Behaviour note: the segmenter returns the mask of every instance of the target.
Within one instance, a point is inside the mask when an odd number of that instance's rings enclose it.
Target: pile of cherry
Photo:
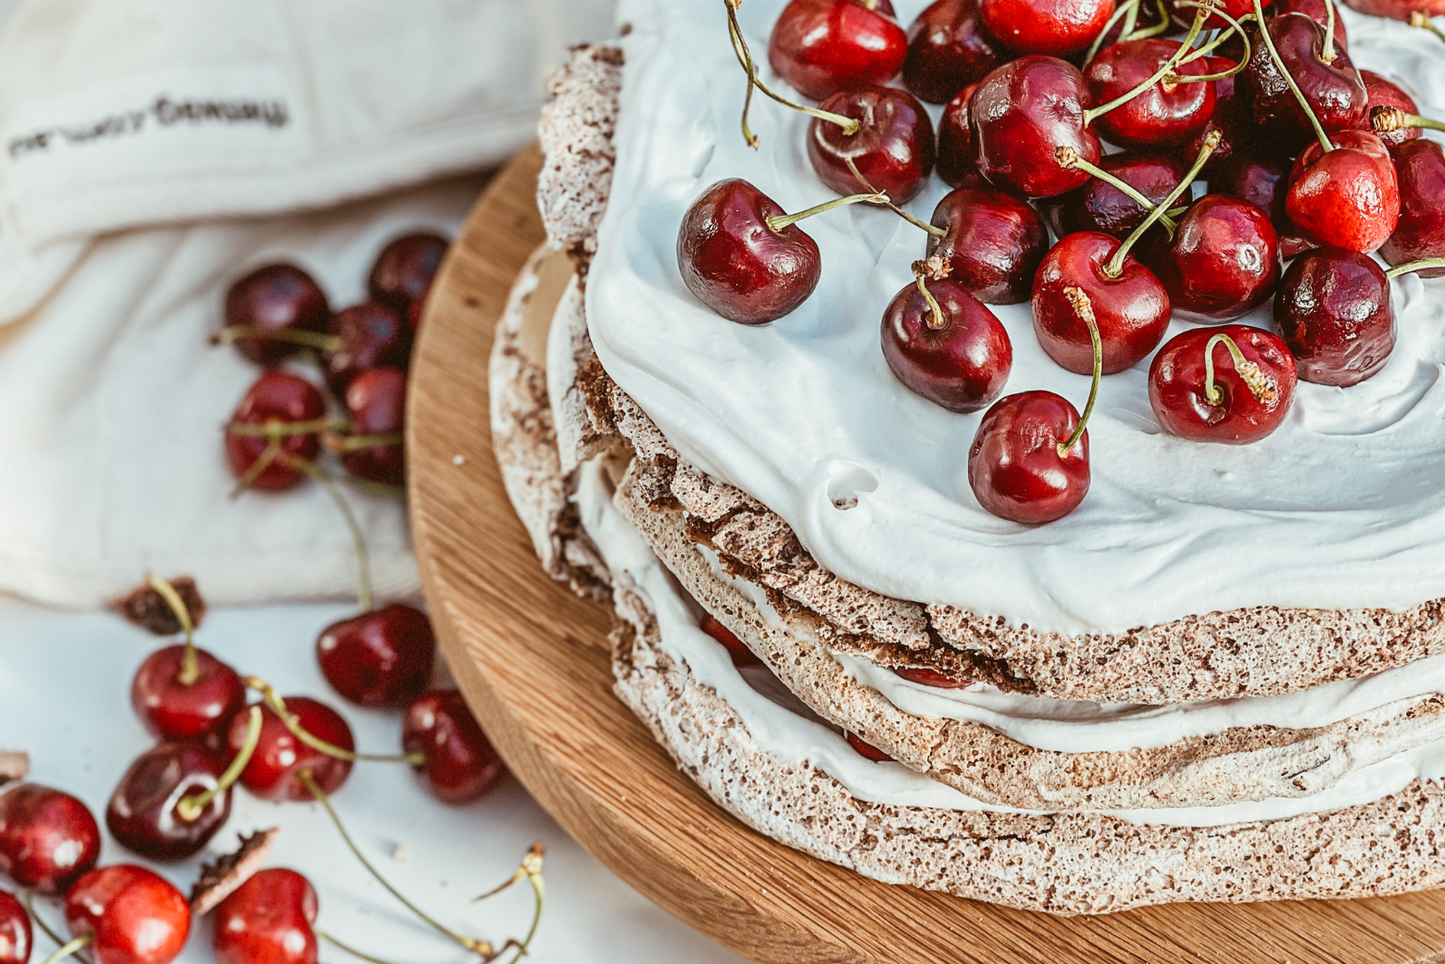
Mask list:
[[[1024,524],[1057,520],[1080,505],[1090,484],[1088,423],[1101,379],[1149,359],[1148,398],[1162,428],[1188,440],[1243,444],[1271,435],[1289,413],[1298,381],[1351,386],[1380,372],[1396,344],[1389,281],[1403,272],[1445,273],[1445,149],[1420,131],[1445,125],[1419,116],[1411,96],[1390,81],[1356,69],[1330,0],[937,0],[904,32],[887,0],[790,0],[773,27],[767,53],[772,70],[817,107],[789,100],[763,83],[736,17],[739,0],[725,0],[732,45],[753,92],[810,115],[806,153],[822,184],[843,196],[788,215],[757,186],[737,178],[714,183],[686,211],[676,244],[682,277],[696,297],[726,319],[754,326],[784,317],[810,296],[820,279],[821,251],[796,222],[848,203],[884,204],[928,234],[914,276],[882,312],[881,349],[893,373],[911,390],[954,413],[985,411],[970,451],[967,477],[983,508]],[[1013,360],[1009,335],[987,305],[1029,302],[1039,345],[1062,369],[1094,376],[1085,412],[1051,391],[1002,395]],[[926,224],[901,210],[935,171],[951,188]],[[1276,331],[1234,323],[1272,298]],[[1161,344],[1174,314],[1201,325]],[[936,132],[922,102],[946,103]],[[744,106],[741,135],[757,148]],[[1410,23],[1445,35],[1421,13]],[[1193,198],[1200,177],[1208,192]]]

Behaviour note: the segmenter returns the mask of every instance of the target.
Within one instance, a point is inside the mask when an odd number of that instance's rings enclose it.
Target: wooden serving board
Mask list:
[[[449,663],[479,718],[518,778],[563,827],[633,886],[675,915],[746,956],[772,964],[1025,964],[1165,964],[1169,962],[1252,964],[1397,964],[1445,961],[1445,892],[1356,901],[1173,905],[1102,917],[1061,918],[1007,909],[915,889],[884,885],[786,848],[752,831],[716,806],[684,776],[613,694],[606,639],[611,615],[600,605],[582,600],[544,575],[503,488],[488,429],[487,363],[495,326],[516,273],[544,236],[533,198],[541,157],[535,147],[521,154],[490,184],[441,272],[414,357],[408,429],[411,518],[427,596]]]

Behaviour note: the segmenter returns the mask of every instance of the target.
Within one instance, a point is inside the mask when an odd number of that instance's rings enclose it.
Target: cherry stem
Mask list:
[[[397,900],[420,919],[464,948],[487,959],[493,957],[493,948],[490,942],[464,936],[440,923],[409,900],[386,879],[367,859],[354,842],[331,804],[327,795],[316,782],[309,770],[302,770],[296,776],[314,798],[320,803],[350,851],[370,874]]]
[[[1241,22],[1223,11],[1210,8],[1193,0],[1177,0],[1177,6],[1209,8],[1210,13],[1227,21],[1230,25],[1230,29],[1221,31],[1218,36],[1194,51],[1179,62],[1178,66],[1183,66],[1209,54],[1232,36],[1237,35],[1243,46],[1243,55],[1229,70],[1206,75],[1191,75],[1187,78],[1175,76],[1175,83],[1187,80],[1194,82],[1203,82],[1216,81],[1230,78],[1245,70],[1252,55],[1252,45]]]
[[[1284,78],[1308,119],[1325,153],[1335,149],[1308,100],[1292,75],[1286,67],[1275,45],[1270,32],[1268,23],[1264,16],[1260,0],[1253,0],[1254,15],[1259,24],[1262,39],[1276,68]]]
[[[260,476],[275,463],[282,452],[283,439],[278,436],[269,439],[265,448],[256,459],[239,478],[227,497],[233,500],[249,489]]]
[[[1102,342],[1092,304],[1086,293],[1078,286],[1069,286],[1064,289],[1064,294],[1080,319],[1083,320],[1089,330],[1093,355],[1093,364],[1091,388],[1085,408],[1075,429],[1067,441],[1057,446],[1058,455],[1063,458],[1083,435],[1095,404],[1102,376]]]
[[[499,887],[488,893],[475,898],[474,902],[483,900],[525,878],[533,889],[535,897],[535,906],[533,919],[526,935],[520,942],[509,940],[504,946],[502,951],[512,948],[516,951],[508,964],[514,964],[529,952],[530,945],[537,932],[545,902],[545,886],[542,873],[544,846],[538,841],[532,845],[524,856],[518,869],[509,880]]]
[[[1212,406],[1219,406],[1223,401],[1223,393],[1215,382],[1214,348],[1221,343],[1226,347],[1233,361],[1237,373],[1258,401],[1267,402],[1274,394],[1258,365],[1244,357],[1234,340],[1226,334],[1220,333],[1210,338],[1205,347],[1205,401]]]
[[[1383,105],[1377,105],[1370,110],[1370,122],[1373,129],[1379,133],[1394,131],[1413,127],[1437,130],[1445,130],[1445,122],[1409,113],[1398,107]]]
[[[393,964],[393,962],[367,954],[348,944],[341,941],[322,929],[313,927],[313,933],[319,938],[324,940],[348,954],[373,964]]]
[[[55,930],[51,928],[37,912],[34,903],[32,894],[27,888],[20,891],[22,901],[30,917],[38,928],[53,942],[58,946],[63,945],[67,942]],[[76,953],[77,959],[88,964],[90,960],[86,956]]]
[[[301,725],[297,716],[289,711],[283,699],[272,685],[260,677],[249,676],[244,679],[247,686],[262,694],[262,700],[277,716],[291,733],[304,744],[330,757],[351,762],[373,762],[406,763],[416,767],[425,763],[425,757],[423,753],[401,754],[377,754],[361,753],[345,749],[314,736]]]
[[[1436,268],[1445,268],[1445,257],[1430,257],[1399,265],[1389,269],[1385,273],[1388,278],[1393,279],[1407,273]]]
[[[937,237],[945,237],[947,233],[943,228],[924,222],[910,214],[895,203],[883,192],[876,188],[861,172],[852,157],[844,157],[845,163],[858,182],[867,190],[883,198],[885,205],[905,220]]]
[[[1170,17],[1163,0],[1155,0],[1155,6],[1159,16],[1159,22],[1151,26],[1133,30],[1131,24],[1131,30],[1121,36],[1121,40],[1127,40],[1148,39],[1165,33],[1170,27]]]
[[[1118,5],[1090,46],[1083,61],[1084,69],[1093,60],[1101,48],[1105,38],[1113,27],[1118,23],[1121,18],[1127,18],[1120,34],[1121,38],[1128,35],[1133,29],[1137,18],[1141,0],[1127,0],[1127,2]]]
[[[1080,157],[1073,147],[1065,145],[1058,148],[1054,154],[1061,167],[1078,169],[1110,185],[1133,200],[1147,211],[1153,209],[1153,202],[1134,187],[1112,173]],[[1177,226],[1170,215],[1167,213],[1158,220],[1172,237]]]
[[[301,471],[316,481],[323,487],[338,509],[352,537],[358,566],[358,604],[361,612],[369,612],[373,607],[369,554],[363,531],[349,503],[331,475],[319,466],[308,460],[292,457],[282,453],[279,457],[283,464]]]
[[[799,221],[836,208],[862,202],[875,204],[890,205],[890,201],[885,194],[876,192],[867,194],[856,194],[834,199],[792,214],[775,215],[765,218],[765,223],[775,234]]]
[[[241,339],[285,342],[324,351],[337,352],[346,346],[343,339],[338,336],[320,333],[303,329],[282,328],[276,329],[233,324],[210,336],[212,344],[228,344]]]
[[[1445,42],[1445,31],[1435,24],[1426,11],[1417,9],[1410,14],[1409,22],[1411,26],[1428,30],[1441,40]]]
[[[250,761],[259,744],[262,728],[262,709],[258,706],[252,706],[249,711],[247,729],[243,745],[219,778],[216,786],[201,793],[184,797],[177,803],[176,812],[181,819],[188,822],[198,819],[211,801],[235,784]]]
[[[330,418],[319,418],[310,420],[290,422],[272,419],[260,424],[252,423],[232,422],[227,424],[226,433],[245,437],[272,438],[283,439],[320,433],[325,431],[342,429],[346,424]]]
[[[397,432],[364,435],[329,435],[324,442],[328,450],[336,454],[344,454],[370,448],[396,446],[404,443],[404,433]]]
[[[737,19],[737,9],[742,0],[724,0],[728,15],[730,36],[735,53],[747,75],[749,84],[742,114],[741,127],[744,138],[748,146],[756,150],[760,143],[747,122],[754,87],[779,104],[840,127],[846,136],[854,136],[861,126],[859,121],[839,114],[805,106],[783,97],[768,88],[757,76],[756,66]]]
[[[1335,37],[1337,29],[1336,11],[1333,0],[1323,0],[1327,17],[1325,38],[1320,57],[1321,62],[1327,65],[1333,64],[1337,57],[1335,46]]]
[[[943,331],[948,325],[947,321],[938,302],[926,285],[926,277],[925,262],[917,261],[912,265],[916,285],[929,308],[929,318],[926,326],[932,331]]]
[[[1125,258],[1130,250],[1155,222],[1163,217],[1181,195],[1192,186],[1193,182],[1222,139],[1222,132],[1215,127],[1206,134],[1200,151],[1193,164],[1173,190],[1150,213],[1123,242],[1102,270],[1109,278],[1118,278],[1122,272]]]
[[[85,934],[71,940],[60,947],[44,960],[43,964],[53,964],[70,957],[94,942],[94,934]]]
[[[1100,117],[1132,100],[1169,75],[1177,64],[1191,51],[1193,42],[1198,35],[1209,14],[1208,9],[1201,9],[1196,14],[1189,31],[1176,53],[1160,66],[1152,76],[1131,90],[1100,106],[1087,110],[1083,117],[1083,126],[1089,126]],[[1187,78],[1190,82],[1195,78]]]
[[[147,581],[150,587],[162,597],[177,619],[185,638],[185,648],[182,666],[175,679],[182,685],[188,687],[195,684],[199,677],[199,669],[193,639],[194,625],[188,608],[179,594],[171,583],[153,574],[148,574]]]

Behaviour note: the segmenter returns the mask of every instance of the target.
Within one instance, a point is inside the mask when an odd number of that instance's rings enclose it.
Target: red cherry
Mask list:
[[[1029,197],[1053,197],[1078,187],[1088,179],[1087,172],[1061,166],[1056,159],[1058,148],[1067,146],[1088,163],[1098,164],[1101,152],[1098,137],[1083,124],[1087,89],[1083,76],[1074,66],[1050,56],[1025,56],[991,72],[980,83],[969,105],[980,173],[995,185]]]
[[[1009,48],[1021,54],[1040,54],[1063,57],[1083,52],[1104,28],[1115,8],[1115,0],[981,0],[980,6],[982,22],[987,30]]]
[[[262,374],[247,390],[231,419],[234,424],[256,426],[316,421],[326,414],[326,403],[320,392],[309,381],[285,371],[271,370]],[[225,437],[226,453],[233,473],[239,478],[244,477],[266,450],[269,440],[264,437],[240,434],[228,431]],[[261,471],[251,483],[251,487],[266,491],[282,491],[293,487],[305,479],[305,474],[277,459]],[[285,436],[279,447],[284,456],[313,462],[319,451],[317,432]]]
[[[328,332],[340,340],[341,348],[323,352],[322,358],[328,384],[338,396],[343,395],[351,381],[362,372],[385,365],[404,369],[408,361],[410,346],[410,333],[406,323],[395,310],[379,302],[366,302],[344,309],[333,316]]]
[[[137,715],[150,730],[163,738],[182,739],[198,739],[217,730],[228,722],[245,702],[245,685],[235,670],[208,652],[198,648],[194,650],[196,674],[191,682],[182,682],[186,661],[186,646],[172,645],[153,651],[141,665],[133,680],[131,691],[132,705]]]
[[[1121,105],[1099,116],[1093,125],[1102,138],[1126,148],[1145,149],[1183,143],[1206,129],[1215,110],[1215,92],[1213,82],[1185,81],[1166,86],[1163,81],[1157,82]],[[1136,89],[1179,53],[1180,45],[1176,42],[1151,38],[1118,43],[1101,51],[1089,64],[1085,73],[1088,86],[1090,108],[1105,105]],[[1204,59],[1176,65],[1172,70],[1182,77],[1201,76],[1214,72]]]
[[[1219,130],[1222,135],[1218,146],[1206,163],[1205,172],[1211,176],[1224,167],[1243,151],[1247,145],[1255,144],[1259,136],[1254,126],[1250,108],[1235,75],[1213,81],[1214,93],[1214,107],[1208,122],[1192,136],[1184,140],[1176,150],[1178,158],[1185,161],[1192,160],[1202,148],[1204,138],[1210,130]],[[1210,74],[1225,73],[1237,64],[1225,57],[1207,56],[1195,63],[1203,63]]]
[[[318,942],[312,926],[318,913],[317,895],[308,880],[296,871],[280,868],[267,868],[254,873],[215,908],[213,949],[217,964],[317,964]]]
[[[403,720],[402,745],[407,754],[420,753],[425,762],[417,769],[422,772],[432,793],[444,802],[459,804],[478,798],[494,787],[506,773],[506,769],[457,689],[433,690],[421,696],[408,707]]]
[[[349,416],[349,434],[352,440],[368,436],[396,435],[404,430],[407,375],[397,368],[380,367],[362,373],[354,378],[347,388],[343,401]],[[399,486],[405,483],[405,465],[404,444],[400,442],[344,449],[341,460],[348,473],[356,478],[379,483]]]
[[[431,677],[435,652],[435,639],[429,617],[419,609],[402,603],[393,604],[334,623],[323,630],[317,641],[317,657],[321,670],[334,689],[351,702],[369,706],[405,706],[427,689]]]
[[[1267,215],[1251,203],[1212,193],[1196,201],[1179,220],[1175,235],[1151,265],[1167,292],[1173,309],[1188,319],[1215,322],[1225,321],[1240,317],[1267,301],[1275,290],[1281,272],[1277,235]]]
[[[398,237],[387,244],[378,255],[369,275],[368,288],[371,298],[389,305],[402,315],[406,314],[413,302],[425,296],[449,247],[447,239],[432,232],[419,232]]]
[[[710,614],[704,613],[699,623],[701,629],[725,647],[734,665],[739,668],[761,666],[762,662],[741,640]]]
[[[953,187],[980,186],[986,183],[978,169],[976,153],[973,142],[970,117],[970,102],[977,85],[973,84],[963,89],[946,105],[939,123],[936,168],[940,178]]]
[[[896,675],[913,682],[932,687],[950,689],[963,689],[972,686],[975,681],[949,676],[932,669],[923,667],[900,667],[893,670]]]
[[[1216,6],[1222,12],[1237,19],[1253,11],[1252,0],[1224,0]],[[1187,27],[1194,18],[1197,8],[1191,7],[1180,7],[1171,0],[1168,4],[1172,19],[1180,26]],[[1261,5],[1266,9],[1271,9],[1272,0]],[[1143,25],[1145,11],[1141,8],[1140,24]],[[1154,17],[1154,23],[1159,19]]]
[[[1170,340],[1155,357],[1149,372],[1149,399],[1157,419],[1168,432],[1193,441],[1248,444],[1270,435],[1283,421],[1291,406],[1296,382],[1296,365],[1283,340],[1269,332],[1241,324],[1189,330]]]
[[[1328,385],[1350,386],[1370,377],[1384,367],[1396,343],[1396,328],[1388,278],[1370,256],[1335,248],[1321,248],[1303,254],[1291,262],[1284,275],[1274,307],[1275,322],[1298,365],[1298,375],[1301,380]]]
[[[983,29],[980,21],[978,0],[937,0],[919,14],[909,28],[907,57],[903,66],[903,84],[922,100],[932,103],[945,103],[966,87],[977,83],[990,71],[1008,60],[1001,47]]]
[[[894,762],[892,757],[863,740],[855,734],[845,730],[844,735],[847,743],[860,755],[873,762]]]
[[[194,816],[180,814],[177,809],[183,798],[215,789],[227,764],[196,743],[164,742],[141,754],[123,775],[110,800],[105,819],[112,836],[128,850],[155,861],[181,860],[199,852],[229,818],[231,798],[229,787],[215,796]]]
[[[1374,133],[1361,130],[1345,130],[1330,136],[1335,149],[1325,152],[1319,143],[1310,143],[1295,161],[1286,198],[1286,213],[1307,238],[1321,245],[1331,245],[1365,253],[1376,251],[1394,232],[1400,213],[1400,198],[1395,166],[1385,145]]]
[[[1445,256],[1445,206],[1441,202],[1445,197],[1445,151],[1439,141],[1420,139],[1403,144],[1393,151],[1398,180],[1401,212],[1395,230],[1380,249],[1380,255],[1393,267],[1424,258]],[[1437,268],[1418,272],[1424,278],[1445,276],[1445,269]]]
[[[1361,70],[1360,74],[1365,87],[1370,111],[1378,106],[1393,107],[1412,115],[1419,114],[1419,109],[1414,99],[1399,86],[1378,74],[1367,70]],[[1423,129],[1413,126],[1404,126],[1392,130],[1375,132],[1392,152],[1406,141],[1422,138]]]
[[[1291,74],[1324,129],[1330,133],[1360,128],[1367,120],[1368,97],[1362,80],[1344,50],[1337,50],[1331,63],[1322,61],[1325,29],[1304,14],[1289,13],[1269,20],[1269,32],[1286,70]],[[1255,124],[1282,147],[1298,147],[1311,138],[1313,127],[1263,41],[1255,44],[1243,81],[1252,104]]]
[[[322,332],[331,317],[325,293],[311,276],[299,267],[282,263],[261,267],[235,282],[227,292],[224,309],[226,326],[252,328],[270,332]],[[235,346],[244,356],[261,365],[275,365],[298,352],[302,346],[294,341],[248,337],[241,337],[234,340]]]
[[[1276,0],[1270,9],[1272,17],[1290,13],[1298,13],[1307,16],[1323,27],[1327,27],[1330,19],[1330,14],[1326,4],[1327,0]],[[1348,42],[1346,25],[1342,17],[1334,16],[1334,43],[1341,48],[1347,47]],[[1245,12],[1250,12],[1250,8],[1247,4]],[[1257,38],[1252,37],[1252,42]]]
[[[898,88],[873,86],[840,92],[823,101],[819,109],[858,121],[860,126],[856,133],[849,135],[838,124],[817,118],[810,123],[807,144],[809,160],[823,183],[844,196],[866,190],[884,192],[894,203],[903,203],[915,196],[922,188],[933,168],[936,148],[931,120],[922,104],[910,94]],[[850,159],[864,180],[860,181],[848,165]]]
[[[1058,199],[1056,231],[1060,237],[1083,231],[1102,232],[1122,240],[1143,222],[1151,210],[1106,181],[1093,176],[1081,187]],[[1162,202],[1181,180],[1185,172],[1182,166],[1167,156],[1124,152],[1104,156],[1098,167],[1134,188],[1155,206]]]
[[[7,874],[18,886],[49,895],[63,893],[79,877],[95,865],[100,849],[100,831],[95,819],[83,802],[69,794],[36,784],[19,784],[0,795],[0,873]]]
[[[1030,284],[1048,248],[1048,231],[1041,217],[1025,200],[985,186],[958,188],[941,199],[932,216],[931,225],[944,231],[944,235],[930,234],[927,251],[929,256],[941,258],[948,266],[951,279],[979,300],[991,304],[1021,303],[1029,298]]]
[[[77,937],[89,935],[93,938],[90,949],[97,964],[169,964],[184,947],[191,925],[190,906],[184,896],[169,882],[145,868],[127,864],[117,864],[90,871],[76,881],[65,895],[64,915],[72,934]]]
[[[900,72],[907,52],[907,37],[896,20],[889,0],[868,4],[858,0],[791,0],[776,20],[769,42],[768,57],[773,70],[809,99],[820,101],[839,91],[855,87],[887,83]]]
[[[1217,169],[1208,181],[1211,192],[1234,197],[1247,202],[1267,213],[1278,230],[1288,222],[1284,207],[1288,170],[1270,161],[1262,161],[1239,153],[1231,162]]]
[[[329,755],[304,743],[292,733],[269,706],[264,706],[260,742],[240,778],[241,784],[254,794],[265,799],[303,801],[314,799],[297,775],[308,770],[325,794],[332,794],[344,783],[352,768],[352,762]],[[355,745],[350,727],[340,715],[319,701],[304,697],[287,697],[284,701],[288,711],[308,734],[345,751],[354,751]],[[228,728],[227,742],[232,758],[244,747],[249,721],[249,708],[236,714]]]
[[[883,314],[881,338],[884,357],[893,373],[910,390],[950,411],[962,413],[977,411],[994,401],[1004,389],[1012,364],[1012,347],[1006,330],[990,310],[953,279],[923,281],[933,302],[926,299],[918,284],[909,285],[896,294]]]
[[[1080,423],[1079,412],[1065,399],[1048,391],[1031,391],[1002,397],[983,417],[968,455],[968,480],[981,506],[995,516],[1027,525],[1055,521],[1076,509],[1087,493],[1090,479],[1087,429],[1070,445],[1066,446]]]
[[[33,944],[31,924],[29,916],[21,902],[12,894],[6,891],[0,890],[0,964],[27,964]]]
[[[407,325],[413,339],[420,329],[431,292],[431,285],[421,296],[413,300],[406,313]]]

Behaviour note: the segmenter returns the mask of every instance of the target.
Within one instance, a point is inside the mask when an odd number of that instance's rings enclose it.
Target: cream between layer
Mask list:
[[[859,205],[805,222],[824,254],[822,282],[810,301],[780,322],[757,328],[728,323],[694,300],[678,276],[674,245],[683,211],[708,184],[726,177],[746,177],[791,211],[831,197],[812,171],[803,149],[807,119],[759,97],[751,115],[763,149],[748,151],[737,128],[745,84],[728,43],[722,0],[621,0],[620,21],[629,23],[616,174],[587,288],[587,320],[600,361],[690,462],[758,498],[783,517],[822,565],[845,578],[887,595],[962,608],[1051,632],[1115,632],[1195,614],[1254,605],[1403,608],[1445,594],[1445,300],[1442,283],[1403,279],[1395,285],[1400,324],[1399,346],[1383,373],[1349,390],[1302,384],[1288,423],[1262,444],[1238,447],[1188,443],[1161,432],[1146,401],[1147,362],[1106,379],[1091,427],[1093,486],[1080,511],[1055,524],[1026,529],[985,514],[967,488],[965,459],[979,416],[953,415],[905,390],[890,373],[879,350],[880,314],[926,246],[923,233],[887,212]],[[1404,82],[1428,113],[1445,113],[1445,54],[1426,32],[1341,9],[1355,63]],[[1037,347],[1026,304],[994,309],[1012,337],[1015,359],[1007,391],[1047,388],[1083,404],[1089,379],[1062,371]],[[749,0],[740,11],[753,49],[761,52],[783,0]],[[926,219],[947,188],[936,180],[909,208]],[[924,0],[899,0],[898,17],[909,23]],[[1269,327],[1267,308],[1248,320]]]

